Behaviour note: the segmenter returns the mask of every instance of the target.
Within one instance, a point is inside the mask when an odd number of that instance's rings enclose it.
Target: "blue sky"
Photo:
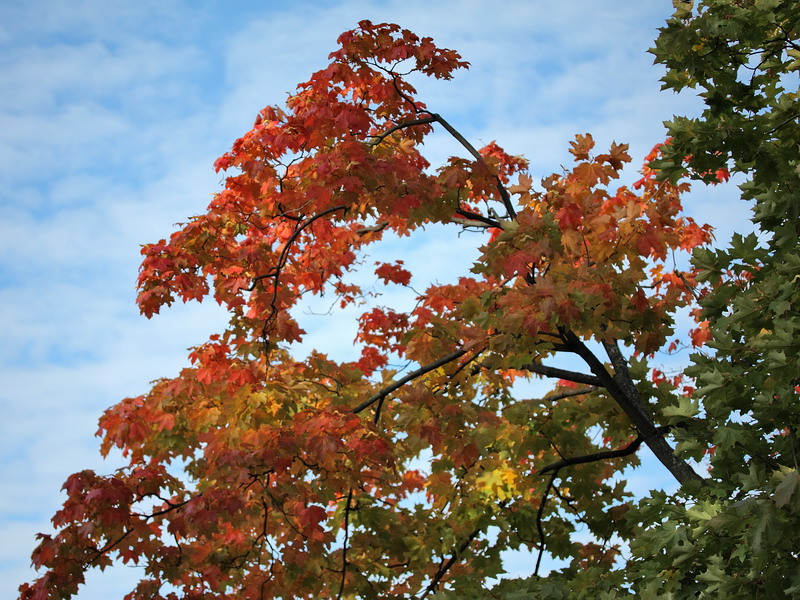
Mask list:
[[[122,397],[144,393],[150,380],[174,374],[186,361],[186,348],[201,342],[226,321],[214,304],[177,306],[149,322],[139,315],[134,303],[140,245],[167,235],[173,224],[203,210],[221,182],[211,165],[248,128],[263,105],[281,103],[296,84],[324,65],[339,33],[363,19],[396,22],[459,52],[473,65],[451,82],[420,82],[420,97],[477,144],[496,140],[509,151],[530,158],[535,175],[544,176],[568,163],[567,142],[577,133],[592,132],[601,150],[613,140],[630,143],[635,163],[666,135],[661,121],[698,110],[697,99],[659,91],[660,70],[646,53],[672,5],[657,1],[602,3],[589,0],[495,2],[463,1],[373,0],[318,2],[47,0],[0,4],[0,260],[0,405],[4,417],[0,423],[0,597],[12,598],[18,585],[34,576],[28,565],[36,531],[48,531],[48,520],[63,500],[58,490],[68,474],[86,467],[108,472],[115,463],[100,461],[94,434],[99,413]],[[427,238],[393,248],[426,279],[447,280],[469,268],[470,242]],[[715,226],[721,243],[735,231],[749,230],[748,211],[731,186],[695,191],[684,200],[688,213]],[[352,347],[352,332],[332,329],[321,317],[308,317],[308,343],[346,354]],[[123,569],[113,576],[96,578],[77,596],[82,600],[123,597],[136,573]],[[460,148],[439,134],[425,146],[433,164]],[[638,475],[642,486],[659,485],[660,474],[643,469]]]

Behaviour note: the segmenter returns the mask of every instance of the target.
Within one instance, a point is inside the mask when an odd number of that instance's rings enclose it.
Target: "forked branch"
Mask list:
[[[702,477],[696,473],[686,461],[677,456],[666,440],[663,434],[655,425],[629,373],[626,360],[622,355],[615,341],[604,341],[603,345],[611,361],[614,371],[613,376],[590,349],[572,331],[563,331],[563,336],[570,349],[579,355],[617,403],[627,415],[647,445],[681,485],[694,481],[703,482]]]

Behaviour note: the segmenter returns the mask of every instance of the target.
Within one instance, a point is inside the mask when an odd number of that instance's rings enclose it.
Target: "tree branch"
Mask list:
[[[596,390],[596,386],[587,388],[572,389],[562,392],[544,397],[542,400],[555,401],[575,396],[587,394],[592,392]]]
[[[429,116],[395,126],[379,136],[371,136],[374,138],[381,138],[376,142],[369,142],[373,145],[378,143],[388,135],[399,129],[411,126],[436,122],[440,123],[478,162],[488,167],[484,158],[470,142],[447,121],[440,114],[434,113],[426,109],[420,109],[415,102],[400,90],[397,84],[397,78],[393,77],[394,86],[397,93],[411,105],[416,113],[424,113],[430,115]],[[499,177],[495,174],[496,186],[502,202],[510,219],[516,218],[516,212],[511,201],[509,193],[501,181]]]
[[[560,470],[565,467],[625,456],[635,453],[645,440],[644,436],[640,435],[623,448],[570,458],[563,458],[538,470],[535,474],[542,474],[551,473],[537,511],[536,524],[540,540],[539,549],[534,575],[538,575],[545,548],[545,537],[542,520],[546,505],[551,489],[555,489],[554,481],[558,476]],[[477,527],[451,556],[447,561],[442,564],[430,583],[419,598],[424,599],[427,595],[437,589],[443,577],[468,547],[473,540],[483,531],[483,527]],[[666,433],[674,425],[667,425],[656,428],[659,433]],[[592,390],[574,390],[570,395],[577,395],[577,393],[587,393]],[[499,504],[502,509],[510,503],[507,499]]]
[[[425,112],[428,116],[401,123],[393,126],[381,134],[369,136],[373,139],[366,143],[371,146],[376,146],[389,136],[400,130],[419,125],[430,124],[438,122],[463,146],[478,163],[488,167],[484,158],[472,144],[445,119],[440,114],[418,109],[414,103],[404,94],[397,87],[395,78],[395,88],[402,97],[412,104],[417,112]],[[503,184],[498,175],[494,175],[497,191],[510,219],[516,218],[516,213],[508,191]],[[477,220],[481,220],[493,227],[500,227],[499,223],[487,218],[478,218],[474,215],[470,215]]]
[[[593,454],[570,458],[563,458],[538,470],[535,474],[542,474],[551,473],[537,511],[536,524],[540,540],[539,549],[534,575],[538,575],[545,547],[545,537],[542,520],[550,490],[555,488],[554,482],[560,470],[565,467],[625,456],[635,453],[644,441],[644,437],[640,435],[621,449],[600,452]],[[442,564],[430,583],[419,598],[424,599],[427,595],[437,589],[443,577],[468,547],[473,540],[483,531],[483,527],[477,527],[465,540],[446,562]],[[665,425],[656,429],[660,433],[666,433],[673,425]],[[592,391],[592,389],[574,390],[569,395],[575,395]],[[510,503],[507,499],[499,504],[502,509]]]
[[[549,494],[550,489],[553,487],[554,481],[558,474],[558,469],[555,469],[549,479],[541,500],[537,512],[536,521],[537,531],[539,535],[539,551],[535,568],[533,575],[537,578],[543,556],[545,547],[545,537],[542,522],[543,513]]]
[[[442,579],[449,569],[453,566],[460,556],[468,547],[473,540],[482,532],[483,528],[479,527],[474,530],[460,546],[450,557],[446,563],[442,564],[433,578],[420,597],[420,600],[424,599],[429,593],[436,591]]]
[[[120,537],[113,541],[109,541],[103,548],[99,549],[93,546],[88,546],[88,549],[95,553],[95,556],[89,561],[84,564],[92,565],[104,555],[112,550],[128,537],[132,533],[134,532],[134,529],[126,529]]]
[[[681,484],[691,481],[704,481],[683,459],[675,455],[673,450],[666,441],[662,433],[656,429],[649,414],[629,373],[627,361],[623,356],[615,340],[601,342],[615,370],[614,379],[624,394],[632,409],[647,419],[648,427],[644,431],[640,429],[640,433],[644,436],[645,441],[661,461],[665,465]]]
[[[349,530],[350,503],[351,503],[353,492],[352,488],[351,488],[346,499],[344,519],[344,536],[342,562],[342,576],[339,590],[337,596],[337,600],[341,599],[344,590],[348,563],[347,557]]]
[[[441,565],[434,576],[432,580],[419,598],[422,600],[429,594],[436,591],[442,579],[447,572],[455,563],[469,546],[474,539],[483,531],[484,527],[476,527],[462,543],[457,550],[455,550],[448,560]],[[509,504],[510,500],[505,500],[499,503],[499,507],[503,509]]]
[[[599,377],[595,376],[543,365],[536,363],[532,363],[521,368],[536,374],[539,374],[544,376],[563,379],[577,383],[589,385],[596,387],[604,387],[603,383]]]
[[[626,456],[635,453],[645,440],[643,436],[639,435],[625,446],[615,450],[604,451],[592,454],[569,458],[563,458],[536,471],[537,474],[544,474],[553,471],[557,471],[564,467],[595,462],[603,460]],[[670,430],[674,426],[670,425],[664,425],[655,429],[662,434]]]
[[[388,226],[388,222],[383,222],[370,226],[366,226],[358,229],[356,232],[359,235],[365,235],[369,233],[376,232],[380,232]]]
[[[479,153],[469,141],[465,138],[447,121],[440,115],[436,113],[429,113],[435,121],[438,121],[478,162],[488,167],[483,156]],[[509,193],[501,181],[498,175],[495,175],[496,186],[502,202],[510,219],[516,218],[516,212],[511,201]]]
[[[571,331],[562,331],[566,343],[586,362],[592,372],[631,420],[632,423],[650,449],[681,485],[694,481],[704,481],[685,461],[677,456],[669,445],[661,432],[659,432],[640,397],[627,369],[627,363],[617,347],[616,342],[603,342],[615,371],[613,377],[603,364],[585,344]]]
[[[372,396],[354,408],[353,407],[352,412],[358,414],[373,404],[383,399],[407,383],[441,366],[459,358],[467,353],[467,350],[460,349],[455,351],[421,367],[395,382],[383,388]]]
[[[371,146],[376,146],[382,142],[387,137],[399,130],[418,125],[434,123],[438,120],[435,115],[397,124],[386,131],[378,135],[373,135],[369,137],[373,138],[367,144]]]
[[[455,217],[451,217],[449,221],[453,223],[459,224],[465,227],[472,227],[484,229],[489,228],[494,226],[489,225],[482,221],[465,219],[466,218]]]
[[[455,213],[470,220],[479,221],[485,224],[485,226],[490,227],[494,227],[502,229],[501,223],[491,218],[478,213],[474,213],[461,208],[459,208]]]
[[[278,312],[275,303],[277,298],[280,275],[288,259],[290,249],[297,238],[303,231],[317,220],[334,212],[347,209],[347,205],[339,205],[320,212],[299,223],[285,244],[279,256],[276,266],[271,269],[269,273],[255,277],[252,281],[247,291],[253,291],[260,280],[268,278],[274,278],[272,297],[270,301],[270,313],[265,320],[262,329],[261,334],[263,342],[265,356],[267,356],[269,351],[268,347],[267,334],[270,325],[275,318]]]
[[[274,277],[277,279],[288,258],[288,252],[294,242],[301,232],[317,220],[334,212],[348,208],[344,205],[339,205],[325,210],[305,220],[298,225],[286,242],[278,260],[277,264],[269,273],[255,277],[252,281],[250,286],[246,291],[253,291],[257,283],[262,280],[267,278]]]

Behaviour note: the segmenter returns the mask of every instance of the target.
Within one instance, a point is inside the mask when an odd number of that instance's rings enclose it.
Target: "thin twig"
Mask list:
[[[353,490],[350,487],[346,501],[344,519],[344,536],[343,547],[342,570],[342,577],[338,594],[337,595],[337,600],[341,599],[344,589],[348,563],[347,560],[347,556],[349,533],[349,525],[350,503],[352,499]]]
[[[687,288],[692,294],[695,300],[700,300],[700,297],[693,286],[690,285],[683,273],[676,269],[674,272],[681,280]]]
[[[268,355],[269,347],[267,337],[267,333],[270,326],[278,313],[275,303],[277,299],[280,275],[287,261],[290,249],[297,238],[303,231],[317,220],[327,215],[340,210],[347,210],[347,205],[340,205],[325,210],[303,221],[296,228],[285,244],[279,256],[278,263],[269,273],[255,277],[247,291],[253,291],[259,281],[268,278],[274,278],[272,296],[270,303],[270,313],[265,320],[262,329],[261,334],[263,342],[265,356]]]
[[[543,556],[545,547],[545,536],[542,524],[542,519],[545,507],[548,497],[550,489],[553,487],[554,481],[558,474],[559,469],[555,469],[551,475],[542,497],[537,513],[536,522],[537,530],[539,534],[539,551],[535,568],[533,575],[538,577],[539,570]]]
[[[117,546],[135,530],[133,529],[126,529],[122,535],[114,541],[109,541],[103,548],[99,549],[94,546],[88,548],[97,554],[89,561],[85,564],[91,565],[98,560],[105,554],[109,552]]]
[[[344,205],[340,205],[325,210],[305,220],[297,227],[284,245],[277,264],[269,273],[255,277],[252,281],[250,287],[246,291],[253,291],[256,285],[260,280],[272,277],[278,277],[288,258],[289,249],[300,233],[314,222],[322,217],[339,210],[344,210],[348,207]]]
[[[437,589],[442,579],[447,572],[469,546],[474,539],[483,531],[483,527],[477,527],[462,543],[457,550],[453,552],[449,559],[440,566],[433,578],[421,595],[419,600],[423,600],[429,594]],[[505,501],[500,504],[501,508],[505,508],[509,501]]]

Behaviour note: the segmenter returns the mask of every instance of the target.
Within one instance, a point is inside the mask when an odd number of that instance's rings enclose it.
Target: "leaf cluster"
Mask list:
[[[496,142],[477,149],[443,117],[420,103],[407,75],[415,72],[445,80],[467,64],[456,54],[395,25],[364,22],[341,36],[330,65],[299,86],[284,107],[267,106],[215,166],[227,179],[206,210],[142,252],[138,304],[148,318],[173,302],[213,298],[230,311],[229,327],[190,351],[191,367],[108,409],[100,420],[101,451],[120,450],[129,465],[106,478],[86,470],[69,478],[55,536],[43,536],[33,558],[45,574],[21,588],[21,599],[70,598],[88,569],[118,560],[143,566],[143,578],[129,599],[501,597],[606,598],[731,594],[796,586],[786,565],[797,557],[796,537],[777,535],[797,524],[798,486],[796,454],[797,380],[797,251],[787,242],[791,219],[775,216],[794,180],[773,178],[789,169],[790,122],[776,128],[763,94],[787,97],[767,74],[790,64],[779,60],[794,42],[793,9],[779,2],[735,3],[729,27],[711,18],[730,2],[711,2],[672,19],[657,43],[657,58],[672,65],[667,84],[719,86],[749,113],[758,132],[774,127],[763,156],[743,162],[740,114],[714,99],[705,118],[713,134],[676,123],[670,143],[657,145],[633,188],[611,187],[630,158],[623,143],[597,155],[591,135],[578,135],[570,146],[575,165],[535,185],[523,158],[507,154]],[[381,306],[349,276],[368,262],[365,252],[385,239],[432,231],[471,232],[482,254],[475,264],[454,265],[454,283],[418,282],[401,258],[376,264],[374,275],[383,285],[405,287],[416,296],[414,307]],[[760,223],[774,234],[764,249],[756,238],[738,238],[730,250],[710,250],[711,231],[681,214],[688,176],[724,178],[724,167],[755,170],[751,191],[761,204]],[[291,349],[306,334],[295,315],[303,296],[325,294],[359,309],[356,361],[338,361],[318,352],[298,360]],[[668,378],[650,368],[652,354],[667,346],[680,310],[696,315],[695,348],[710,345],[684,376]],[[683,487],[675,498],[657,494],[636,504],[620,474],[646,444]],[[730,78],[729,58],[758,43],[756,32],[779,18],[763,42],[773,58],[760,65],[748,92]],[[435,128],[457,140],[464,152],[433,170],[421,150]],[[502,552],[518,549],[530,551],[536,572],[532,578],[485,583],[503,575]],[[705,482],[685,459],[711,453],[711,479]],[[551,392],[531,395],[521,384],[540,376],[556,380]],[[721,57],[699,62],[700,42],[714,23],[712,45]],[[564,559],[568,566],[543,578],[539,572],[544,554]],[[675,254],[696,251],[689,271],[670,269]],[[566,355],[576,367],[566,369],[550,362]],[[774,110],[793,110],[784,98]]]

